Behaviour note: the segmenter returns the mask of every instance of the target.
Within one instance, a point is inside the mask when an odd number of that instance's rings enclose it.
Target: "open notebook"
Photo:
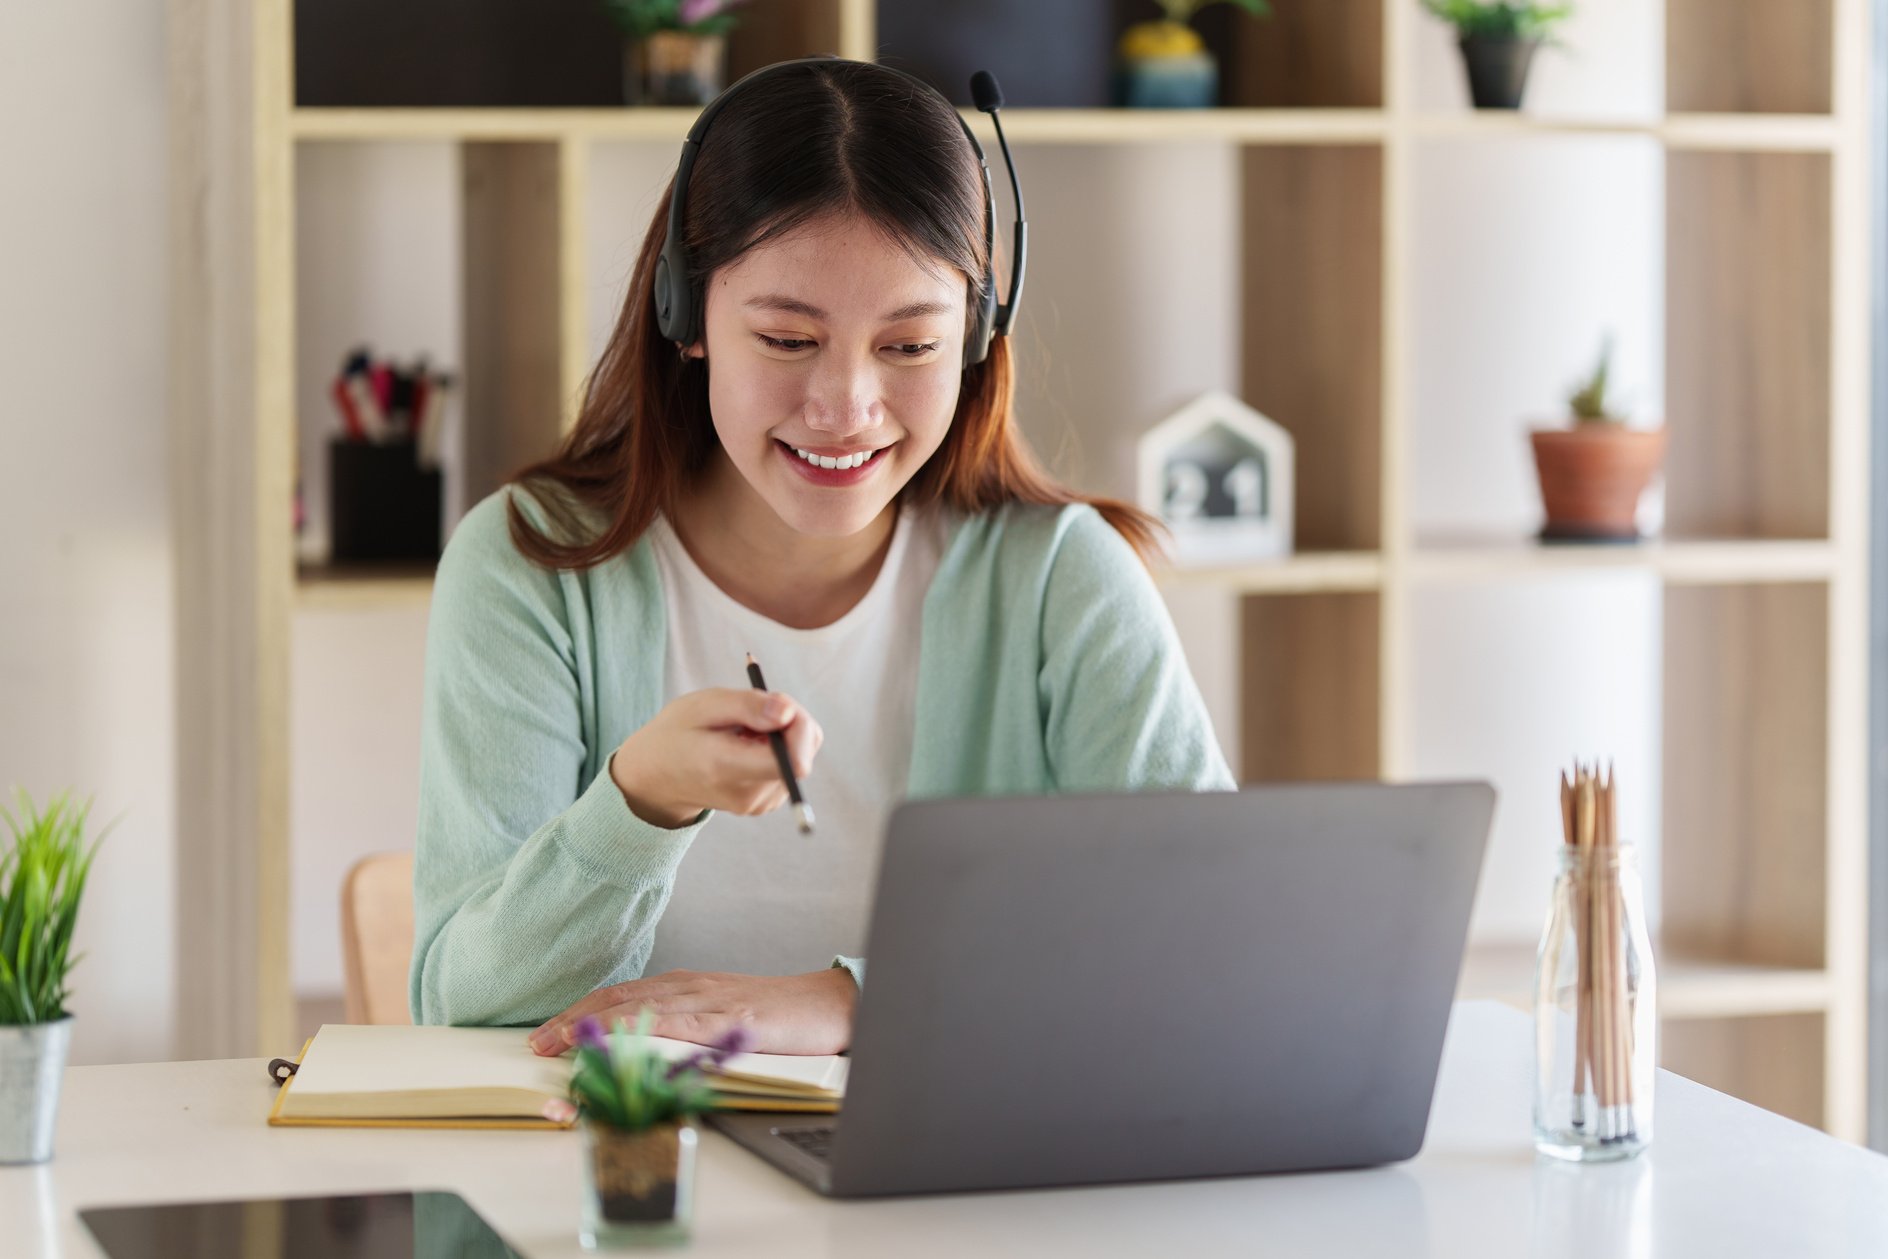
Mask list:
[[[568,1127],[544,1117],[546,1103],[565,1098],[573,1057],[541,1058],[526,1043],[528,1029],[328,1024],[306,1045],[296,1073],[283,1085],[268,1120],[271,1125],[368,1126]],[[849,1062],[846,1057],[738,1054],[711,1075],[723,1109],[834,1113],[843,1095]],[[687,1042],[651,1037],[651,1046],[673,1061],[702,1048]]]

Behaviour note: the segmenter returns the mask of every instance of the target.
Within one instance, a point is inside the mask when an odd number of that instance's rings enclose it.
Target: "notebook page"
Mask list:
[[[564,1096],[570,1067],[568,1062],[538,1057],[526,1042],[526,1029],[379,1025],[324,1025],[316,1036],[295,1079],[294,1091],[297,1095],[396,1093],[429,1090],[517,1088],[556,1098]]]
[[[542,1059],[527,1044],[528,1029],[324,1024],[309,1049],[293,1088],[298,1095],[383,1093],[460,1089],[519,1088],[552,1097],[564,1097],[571,1068],[570,1054],[561,1059]],[[844,1057],[760,1054],[735,1054],[723,1068],[733,1077],[842,1094],[850,1061]],[[700,1051],[701,1045],[652,1036],[649,1046],[673,1062]]]

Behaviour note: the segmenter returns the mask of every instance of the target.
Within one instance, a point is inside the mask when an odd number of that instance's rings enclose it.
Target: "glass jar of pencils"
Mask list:
[[[1656,980],[1634,850],[1628,844],[1561,844],[1552,906],[1539,948],[1535,981],[1536,1053],[1533,1123],[1536,1148],[1544,1154],[1575,1161],[1602,1161],[1629,1158],[1648,1146],[1652,1136],[1657,1027]]]

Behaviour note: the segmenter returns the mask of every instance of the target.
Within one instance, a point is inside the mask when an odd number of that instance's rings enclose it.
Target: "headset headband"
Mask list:
[[[694,285],[688,281],[688,257],[682,241],[688,183],[704,137],[721,108],[742,88],[761,78],[805,65],[830,63],[839,59],[824,55],[780,62],[752,71],[718,95],[695,120],[684,142],[672,190],[665,241],[655,269],[653,300],[659,329],[665,338],[687,345],[697,339],[701,303]],[[1003,95],[988,71],[980,71],[971,79],[976,108],[992,116],[1017,203],[1009,303],[998,306],[994,276],[994,238],[995,198],[985,153],[966,119],[957,116],[978,163],[986,198],[985,239],[987,261],[976,314],[965,349],[965,367],[984,361],[993,335],[1009,335],[1022,286],[1026,261],[1026,224],[1018,175],[998,117]],[[891,66],[879,66],[946,100],[934,87],[913,75]]]

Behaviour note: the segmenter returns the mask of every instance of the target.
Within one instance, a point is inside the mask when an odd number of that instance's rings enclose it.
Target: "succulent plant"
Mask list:
[[[1607,391],[1613,342],[1609,335],[1603,342],[1599,358],[1591,374],[1583,380],[1569,397],[1569,403],[1576,421],[1583,424],[1606,423],[1621,423],[1621,418],[1608,411]]]

